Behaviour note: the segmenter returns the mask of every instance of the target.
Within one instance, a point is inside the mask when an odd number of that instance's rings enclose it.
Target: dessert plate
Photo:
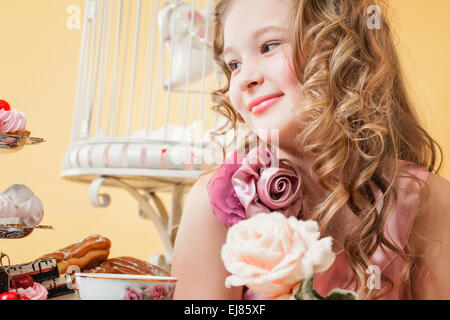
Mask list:
[[[52,226],[39,225],[33,228],[29,227],[26,227],[18,225],[0,225],[0,238],[7,239],[17,239],[26,237],[31,234],[34,230],[35,229],[48,229],[53,230]]]
[[[6,153],[18,151],[26,145],[30,145],[45,142],[45,140],[41,138],[31,137],[20,135],[10,134],[6,134],[0,133],[0,153]]]

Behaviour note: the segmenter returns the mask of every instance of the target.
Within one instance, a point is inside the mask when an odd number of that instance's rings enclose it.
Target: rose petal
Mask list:
[[[228,227],[247,217],[245,210],[235,192],[231,183],[231,176],[241,167],[242,159],[238,153],[234,153],[231,157],[229,157],[223,165],[219,167],[217,171],[213,175],[210,180],[207,187],[208,193],[214,214],[218,220],[225,224]]]

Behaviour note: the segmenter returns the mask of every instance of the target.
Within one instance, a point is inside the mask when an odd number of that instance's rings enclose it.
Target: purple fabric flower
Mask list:
[[[124,296],[124,300],[143,300],[142,294],[137,291],[133,289],[129,288],[127,288],[125,293]]]
[[[248,218],[258,213],[269,213],[276,210],[287,216],[298,216],[302,207],[301,180],[293,168],[278,160],[265,145],[260,145],[250,151],[244,160],[238,153],[233,154],[215,173],[210,180],[208,186],[208,191],[214,214],[216,218],[229,227],[240,221]]]
[[[168,292],[167,288],[165,286],[161,285],[157,285],[153,287],[148,293],[154,301],[155,300],[160,300],[165,297]]]
[[[213,211],[217,219],[229,227],[243,219],[247,218],[245,211],[245,209],[241,203],[235,191],[231,182],[232,175],[241,167],[242,162],[242,158],[238,153],[234,153],[231,157],[227,159],[223,165],[217,170],[211,178],[208,184],[208,192]]]
[[[279,161],[270,151],[266,146],[262,145],[251,150],[245,159],[242,165],[232,176],[232,184],[236,193],[246,212],[247,217],[249,218],[258,213],[269,213],[273,211],[279,211],[287,217],[293,216],[297,217],[302,207],[301,182],[300,178],[296,173],[293,168]]]

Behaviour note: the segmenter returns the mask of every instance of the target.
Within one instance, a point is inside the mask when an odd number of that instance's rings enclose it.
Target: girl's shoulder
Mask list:
[[[450,181],[441,176],[430,173],[427,179],[428,193],[427,198],[421,199],[426,202],[422,213],[417,218],[414,227],[414,235],[411,239],[414,246],[422,256],[419,260],[418,264],[422,272],[414,277],[413,290],[415,299],[450,299],[450,293],[450,259]]]
[[[432,173],[430,173],[426,182],[428,189],[427,199],[424,198],[420,201],[426,201],[426,206],[424,206],[423,212],[417,219],[415,227],[416,231],[421,233],[428,238],[437,240],[442,239],[450,240],[450,181],[443,177]],[[448,250],[450,253],[450,246]]]
[[[437,234],[441,232],[441,236],[446,236],[450,241],[450,233],[448,232],[450,229],[450,181],[440,175],[429,173],[426,182],[426,192],[422,192],[420,202],[423,206],[423,209],[420,215],[418,215],[415,225],[415,231],[422,233],[431,239],[437,237]]]

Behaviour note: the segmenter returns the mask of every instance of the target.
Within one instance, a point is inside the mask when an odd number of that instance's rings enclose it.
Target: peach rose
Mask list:
[[[324,271],[330,267],[334,261],[335,255],[331,249],[332,243],[331,237],[319,239],[320,234],[316,221],[303,221],[293,217],[288,218],[278,212],[273,212],[268,214],[264,213],[255,215],[249,219],[243,220],[229,228],[226,241],[220,253],[226,269],[232,274],[226,278],[225,287],[238,286],[247,286],[254,292],[267,297],[273,297],[288,294],[303,280],[318,272]]]

